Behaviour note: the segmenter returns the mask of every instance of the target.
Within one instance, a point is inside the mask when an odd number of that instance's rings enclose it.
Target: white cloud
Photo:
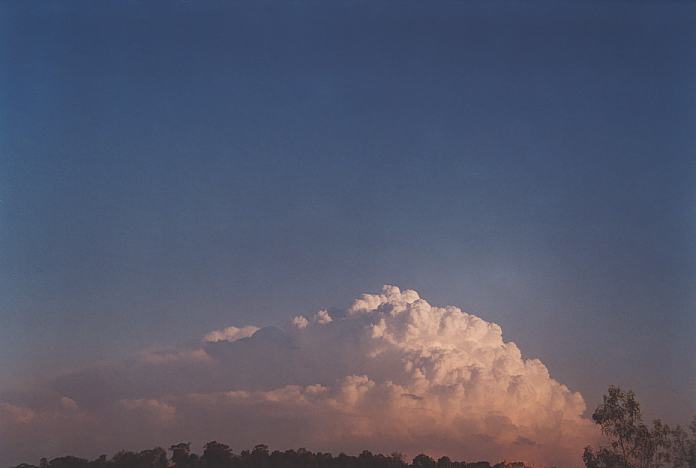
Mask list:
[[[299,329],[303,329],[307,327],[309,325],[309,321],[305,317],[300,315],[301,316],[296,316],[291,320],[290,325],[295,328]]]
[[[322,309],[317,312],[314,317],[314,322],[323,325],[327,324],[333,321],[333,319],[327,310]]]
[[[176,415],[176,408],[173,406],[157,399],[125,399],[120,402],[123,408],[127,410],[142,413],[147,417],[157,422],[168,423],[174,419]]]
[[[201,348],[144,354],[136,365],[124,365],[67,376],[53,384],[82,409],[81,398],[91,402],[90,421],[94,421],[94,434],[82,434],[79,442],[89,447],[98,440],[109,440],[115,448],[124,446],[122,426],[132,428],[139,444],[163,444],[178,440],[225,440],[237,447],[251,446],[261,441],[279,448],[304,446],[316,450],[402,452],[412,455],[420,451],[467,460],[523,459],[536,465],[581,466],[582,447],[595,441],[596,432],[591,422],[582,416],[585,409],[583,397],[552,378],[541,360],[524,358],[515,343],[503,341],[501,327],[452,306],[436,308],[412,291],[386,285],[380,294],[363,294],[342,314],[332,317],[324,309],[314,314],[311,321],[302,316],[295,317],[286,331],[275,328],[231,327],[207,335]],[[0,406],[0,417],[32,426],[34,413],[31,408],[17,409],[8,402]],[[70,427],[68,411],[59,420],[64,427]],[[34,432],[51,431],[49,425]],[[101,445],[100,450],[109,451],[111,446]]]
[[[0,421],[4,421],[8,423],[29,424],[35,417],[35,411],[29,408],[8,403],[0,403]]]
[[[209,342],[229,341],[230,342],[236,341],[240,339],[252,336],[259,328],[255,326],[246,326],[239,328],[234,326],[230,326],[221,330],[216,330],[209,333],[204,337],[204,341]]]

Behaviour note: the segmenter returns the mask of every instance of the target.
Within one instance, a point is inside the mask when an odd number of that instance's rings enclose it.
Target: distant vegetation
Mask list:
[[[270,452],[266,445],[257,445],[251,450],[244,450],[239,454],[234,454],[228,445],[214,441],[205,444],[203,452],[200,456],[191,452],[189,443],[180,443],[169,447],[170,458],[164,449],[160,447],[139,452],[121,451],[109,459],[104,455],[94,460],[88,460],[71,456],[55,458],[51,460],[41,459],[40,468],[528,468],[523,462],[492,464],[485,462],[477,462],[471,463],[452,461],[447,457],[442,457],[437,460],[423,454],[416,456],[410,464],[405,461],[400,453],[395,453],[387,456],[364,451],[359,456],[351,456],[342,453],[335,457],[329,453],[313,452],[304,449]],[[24,463],[15,468],[36,468],[35,466]]]
[[[453,461],[445,456],[436,460],[424,454],[417,455],[409,465],[400,454],[382,455],[364,451],[359,456],[352,456],[342,453],[335,457],[331,453],[313,452],[304,449],[270,452],[267,445],[257,445],[251,450],[244,450],[237,455],[225,444],[214,441],[205,444],[202,455],[190,452],[190,443],[179,443],[170,447],[168,451],[159,447],[138,452],[122,451],[108,459],[105,454],[92,461],[68,455],[49,460],[42,458],[38,467],[25,463],[14,468],[530,468],[522,462],[501,462],[494,465],[484,461],[473,462]],[[643,423],[640,406],[633,391],[624,392],[619,387],[611,386],[592,416],[595,423],[599,425],[606,441],[597,448],[586,447],[582,456],[586,468],[696,468],[696,415],[687,431],[679,426],[672,428],[658,420],[653,421],[652,428]]]

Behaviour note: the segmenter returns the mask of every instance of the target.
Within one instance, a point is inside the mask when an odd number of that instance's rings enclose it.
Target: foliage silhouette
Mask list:
[[[14,468],[528,468],[523,462],[509,463],[503,462],[493,465],[484,461],[469,463],[451,460],[447,456],[436,460],[424,454],[417,455],[410,464],[405,461],[402,454],[394,452],[390,455],[374,454],[366,450],[355,457],[344,453],[334,456],[330,453],[314,452],[301,448],[296,450],[276,451],[270,452],[268,445],[258,444],[251,450],[242,450],[239,454],[235,454],[228,445],[215,441],[205,443],[201,457],[191,451],[189,442],[183,442],[172,445],[169,449],[171,455],[168,460],[166,450],[159,447],[138,452],[120,451],[110,459],[103,455],[91,461],[71,456],[60,457],[49,460],[41,459],[40,467],[25,463],[18,465]]]
[[[583,460],[587,468],[658,468],[668,466],[675,468],[696,468],[696,415],[690,426],[690,435],[678,425],[673,429],[658,419],[653,421],[652,429],[643,423],[639,402],[632,391],[623,391],[617,386],[610,386],[602,402],[593,413],[592,418],[599,427],[609,443],[596,449],[588,446],[584,449]]]

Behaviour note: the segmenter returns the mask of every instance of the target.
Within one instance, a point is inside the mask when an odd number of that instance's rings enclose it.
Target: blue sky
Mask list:
[[[414,289],[435,305],[454,304],[502,326],[505,339],[517,342],[525,356],[540,358],[558,380],[583,393],[591,409],[612,382],[635,390],[649,413],[680,422],[696,409],[696,301],[695,188],[696,60],[696,9],[691,2],[161,2],[7,2],[0,6],[0,378],[5,387],[127,355],[152,345],[186,343],[222,326],[283,324],[291,316],[325,307],[344,308],[360,293],[376,291],[386,283]]]

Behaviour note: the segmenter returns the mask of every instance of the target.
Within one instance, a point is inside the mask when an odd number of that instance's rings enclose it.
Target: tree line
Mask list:
[[[409,464],[399,452],[388,455],[376,454],[366,450],[356,456],[340,453],[337,457],[329,453],[315,452],[304,449],[280,451],[270,451],[267,445],[261,444],[257,445],[251,450],[243,450],[236,455],[227,444],[212,441],[205,444],[201,455],[192,452],[188,441],[172,445],[167,451],[159,447],[138,452],[120,451],[108,459],[105,454],[93,460],[89,460],[72,456],[66,456],[50,459],[42,458],[38,467],[23,463],[13,468],[530,468],[521,462],[491,464],[483,461],[470,463],[459,461],[453,461],[445,455],[436,460],[424,454],[418,454]]]

